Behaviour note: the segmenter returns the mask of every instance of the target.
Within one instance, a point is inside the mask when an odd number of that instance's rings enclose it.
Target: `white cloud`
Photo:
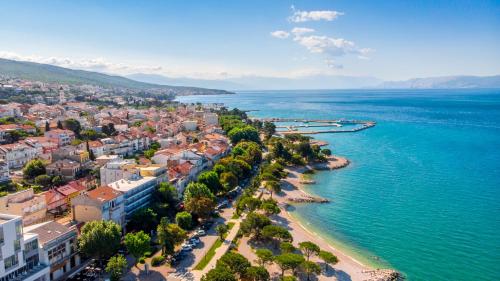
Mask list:
[[[356,46],[354,42],[350,41],[340,38],[335,38],[324,36],[311,35],[309,36],[298,36],[294,38],[297,43],[305,47],[312,53],[316,53],[325,54],[336,57],[341,56],[348,54],[353,54],[361,56],[366,56],[370,49],[362,49]]]
[[[296,35],[301,35],[303,34],[315,32],[315,30],[310,28],[300,27],[295,27],[291,30],[291,34],[292,33]]]
[[[323,20],[328,21],[332,21],[340,16],[344,15],[344,13],[342,12],[335,11],[331,10],[313,11],[305,11],[295,10],[294,6],[292,6],[293,15],[288,18],[292,22],[296,22],[319,21]]]
[[[281,39],[285,39],[289,37],[290,33],[282,30],[278,30],[270,33],[273,37]]]
[[[326,59],[325,62],[328,67],[334,69],[343,69],[343,65],[341,64],[336,63],[336,61],[332,59]]]

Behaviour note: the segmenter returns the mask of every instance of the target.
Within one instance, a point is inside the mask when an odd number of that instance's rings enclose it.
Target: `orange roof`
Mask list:
[[[90,198],[104,202],[109,201],[118,197],[121,193],[108,186],[102,186],[88,192],[87,195]]]

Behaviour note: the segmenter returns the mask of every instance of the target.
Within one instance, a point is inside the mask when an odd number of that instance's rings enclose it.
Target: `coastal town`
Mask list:
[[[346,158],[333,155],[326,143],[295,133],[279,133],[274,122],[249,118],[245,112],[237,109],[228,110],[220,104],[184,104],[173,101],[173,95],[160,99],[144,92],[108,90],[88,85],[47,84],[20,80],[2,80],[0,103],[0,233],[1,243],[0,280],[56,281],[63,280],[389,280],[398,280],[401,276],[393,270],[374,269],[359,263],[307,229],[287,213],[289,204],[314,203],[328,203],[328,200],[309,195],[300,188],[305,184],[315,184],[310,175],[320,170],[341,168],[350,164]]]

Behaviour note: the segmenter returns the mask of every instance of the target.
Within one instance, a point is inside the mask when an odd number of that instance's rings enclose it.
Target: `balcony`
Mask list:
[[[16,281],[29,280],[33,280],[45,274],[49,272],[49,266],[42,264],[38,264],[38,265],[33,267],[29,269],[25,266],[7,275],[9,278],[9,280]],[[45,273],[41,272],[46,271]]]

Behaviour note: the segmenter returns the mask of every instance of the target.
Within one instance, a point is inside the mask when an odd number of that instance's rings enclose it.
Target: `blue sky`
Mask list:
[[[235,77],[245,75],[296,77],[311,75],[338,75],[371,76],[391,80],[433,76],[466,74],[475,75],[500,75],[500,1],[344,1],[340,0],[320,1],[28,1],[13,1],[1,1],[0,18],[0,56],[55,64],[63,66],[121,74],[141,72],[183,77],[212,78]]]

